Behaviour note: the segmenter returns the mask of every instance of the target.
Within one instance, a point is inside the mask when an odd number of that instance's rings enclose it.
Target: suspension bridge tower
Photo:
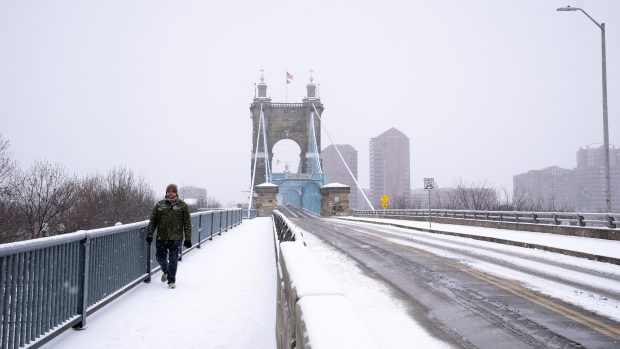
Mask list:
[[[278,205],[293,204],[319,214],[321,202],[320,188],[324,183],[324,176],[322,172],[320,155],[321,143],[321,127],[320,116],[324,109],[318,94],[317,86],[311,73],[309,82],[306,87],[307,91],[306,96],[300,103],[274,103],[268,95],[263,72],[261,69],[260,81],[257,85],[255,97],[250,107],[253,128],[252,137],[251,183],[253,187],[265,183],[271,183],[278,186]],[[273,147],[279,140],[293,140],[300,148],[298,171],[294,173],[272,173]]]

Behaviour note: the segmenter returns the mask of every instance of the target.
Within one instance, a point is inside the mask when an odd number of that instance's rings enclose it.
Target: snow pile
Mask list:
[[[335,182],[334,183],[330,183],[323,186],[320,188],[350,188],[350,186]]]

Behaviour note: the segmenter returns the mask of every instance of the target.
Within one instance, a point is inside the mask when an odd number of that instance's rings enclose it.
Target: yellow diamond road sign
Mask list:
[[[387,203],[388,200],[389,202],[389,197],[385,194],[383,194],[380,198],[380,199],[383,203]]]

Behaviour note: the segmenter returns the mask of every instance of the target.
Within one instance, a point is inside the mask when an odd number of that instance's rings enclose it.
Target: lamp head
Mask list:
[[[562,7],[557,9],[557,11],[577,11],[581,9],[579,8],[572,7],[568,6],[565,6],[567,7]]]

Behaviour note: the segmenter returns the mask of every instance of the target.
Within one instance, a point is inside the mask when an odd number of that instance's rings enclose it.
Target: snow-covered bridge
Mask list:
[[[452,225],[436,224],[436,231],[430,232],[425,223],[363,218],[340,220],[321,218],[296,209],[282,208],[292,230],[314,258],[294,247],[279,254],[279,263],[292,263],[278,270],[272,218],[265,217],[241,221],[240,211],[216,211],[192,215],[197,240],[180,263],[177,289],[171,290],[161,284],[156,270],[151,283],[144,283],[147,253],[144,241],[144,222],[111,228],[0,246],[0,282],[1,348],[39,347],[50,348],[171,348],[283,348],[310,339],[313,348],[330,347],[344,338],[318,336],[310,328],[346,334],[349,343],[355,342],[355,328],[334,322],[345,309],[341,296],[346,298],[357,317],[340,316],[363,325],[361,338],[371,338],[368,345],[383,348],[422,346],[426,348],[495,347],[571,347],[579,344],[588,347],[613,347],[619,344],[620,267],[612,263],[603,263],[558,253],[480,240],[481,237],[548,246],[558,250],[569,250],[619,261],[620,241]],[[306,326],[293,342],[283,335],[282,319],[289,322],[300,311],[308,311],[301,324]],[[81,299],[88,296],[86,330],[76,332],[67,328],[84,322],[80,312]],[[314,259],[332,280],[326,283],[314,267],[306,267]],[[80,291],[80,272],[88,270],[86,296]],[[282,304],[282,295],[293,295],[294,304]],[[296,285],[294,290],[277,287],[284,281]],[[91,260],[91,268],[79,268],[84,259]],[[89,257],[79,252],[84,245],[90,249]],[[284,306],[294,310],[286,315]],[[126,238],[114,237],[122,231]],[[322,303],[317,295],[327,295]]]

